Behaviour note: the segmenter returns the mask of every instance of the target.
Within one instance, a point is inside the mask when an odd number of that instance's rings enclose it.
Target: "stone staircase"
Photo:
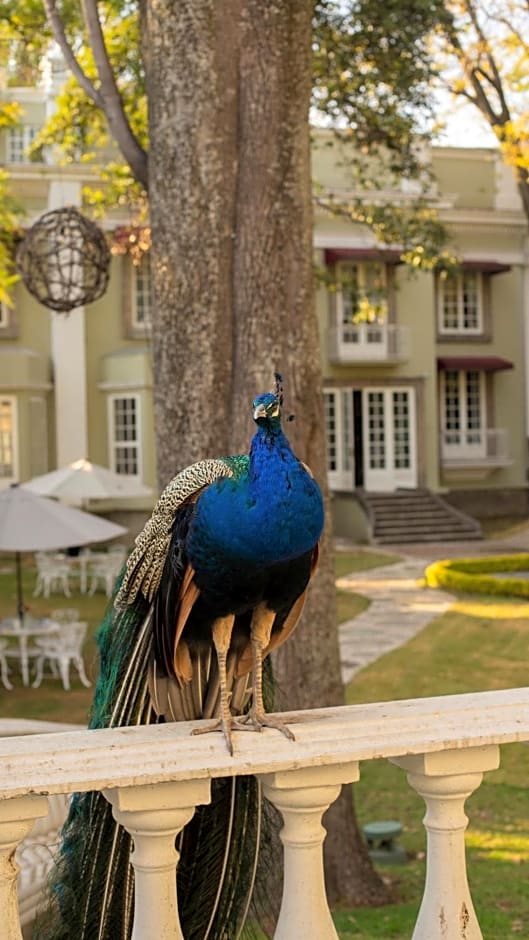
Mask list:
[[[426,489],[411,490],[403,489],[388,493],[368,493],[362,490],[357,490],[355,495],[368,515],[373,541],[382,544],[422,542],[435,542],[482,539],[481,527],[477,521],[454,508],[439,496]]]

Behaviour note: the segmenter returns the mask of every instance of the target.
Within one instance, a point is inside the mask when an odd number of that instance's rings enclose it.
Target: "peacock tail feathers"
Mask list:
[[[259,785],[252,776],[212,781],[212,804],[198,807],[192,819],[176,840],[180,856],[177,881],[181,924],[186,940],[221,940],[252,937],[252,928],[242,928],[249,906],[259,852],[261,799]],[[61,845],[49,883],[45,908],[39,915],[33,936],[35,940],[130,940],[133,924],[134,898],[134,873],[130,860],[132,838],[113,818],[111,806],[100,792],[74,794],[63,831]],[[89,725],[91,729],[153,723],[158,720],[151,701],[148,677],[152,662],[152,606],[140,595],[131,606],[117,610],[112,600],[98,632],[100,668]],[[208,669],[203,663],[204,706],[208,698],[207,682],[216,687],[214,657]],[[175,719],[187,717],[180,710],[190,703],[175,702]],[[116,587],[116,594],[123,587],[121,578]],[[239,692],[239,704],[248,698]]]
[[[115,601],[116,607],[125,607],[133,603],[140,592],[148,601],[152,600],[159,586],[170,542],[173,522],[176,512],[186,500],[196,496],[198,492],[218,478],[236,476],[242,466],[241,461],[247,461],[247,456],[221,459],[212,459],[200,461],[186,468],[176,475],[162,492],[154,508],[152,515],[135,541],[135,546],[127,562],[125,575]]]

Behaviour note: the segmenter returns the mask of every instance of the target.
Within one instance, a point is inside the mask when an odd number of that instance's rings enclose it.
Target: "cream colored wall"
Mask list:
[[[522,271],[520,266],[515,266],[510,272],[493,276],[491,296],[492,328],[492,342],[483,344],[469,343],[458,343],[457,347],[452,344],[440,343],[438,347],[439,355],[469,355],[498,356],[513,363],[513,369],[496,372],[490,376],[493,391],[494,413],[489,418],[489,426],[506,430],[508,437],[508,451],[513,464],[496,470],[485,480],[485,485],[490,488],[522,487],[526,485],[525,468],[526,450],[524,401],[525,393],[525,371],[523,329],[520,314],[522,291]],[[463,489],[470,484],[462,481],[450,483],[452,489]]]
[[[431,155],[433,171],[438,183],[439,191],[445,194],[454,196],[454,205],[458,208],[493,208],[495,195],[495,168],[496,152],[491,149],[482,149],[464,150],[460,148],[432,148]]]
[[[108,396],[110,392],[128,391],[140,394],[143,447],[143,481],[147,486],[156,487],[155,449],[153,424],[152,381],[148,340],[128,340],[124,335],[123,304],[125,262],[122,256],[112,256],[111,275],[106,294],[97,302],[86,307],[86,358],[88,394],[88,432],[90,456],[94,462],[109,466],[108,433]],[[104,359],[120,355],[124,355],[113,360],[110,375]]]
[[[17,327],[16,335],[0,338],[0,391],[8,395],[16,395],[17,401],[19,469],[19,481],[28,480],[34,473],[31,455],[32,432],[47,433],[48,454],[54,454],[52,374],[50,354],[49,312],[32,298],[20,281],[13,290],[12,297],[14,308],[12,316],[16,318]],[[47,403],[47,431],[32,428],[30,405],[32,396],[44,397]]]

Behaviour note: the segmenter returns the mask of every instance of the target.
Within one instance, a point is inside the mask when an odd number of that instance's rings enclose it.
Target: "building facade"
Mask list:
[[[527,511],[527,357],[528,289],[527,225],[511,176],[492,149],[432,149],[432,202],[449,228],[461,266],[453,277],[410,270],[400,262],[398,246],[378,246],[367,229],[332,214],[316,212],[314,237],[316,266],[326,277],[318,278],[317,307],[320,330],[328,452],[328,475],[338,531],[353,537],[359,532],[359,510],[353,495],[360,489],[373,493],[424,487],[448,496],[453,503],[481,516]],[[12,308],[2,304],[0,312],[0,488],[85,456],[156,489],[150,342],[150,280],[148,254],[137,267],[128,255],[113,255],[109,288],[100,301],[66,315],[56,314],[37,304],[20,281],[15,287]],[[44,90],[13,89],[8,93],[24,107],[23,124],[0,138],[0,162],[10,173],[13,190],[25,207],[27,227],[49,209],[82,202],[82,187],[94,172],[87,167],[28,161],[27,149],[53,104],[57,75]],[[314,178],[340,199],[348,196],[348,182],[338,147],[314,145]],[[152,506],[152,500],[139,499],[124,506],[133,531]],[[116,214],[105,220],[108,229],[131,222]],[[378,194],[383,198],[409,199],[405,186],[397,193]]]

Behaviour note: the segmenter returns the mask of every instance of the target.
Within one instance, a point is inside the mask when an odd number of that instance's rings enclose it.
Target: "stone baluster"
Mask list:
[[[356,781],[359,775],[358,762],[277,772],[261,776],[264,794],[280,811],[285,822],[280,836],[284,846],[284,879],[282,903],[274,940],[337,940],[337,934],[331,917],[325,892],[322,849],[326,833],[321,821],[323,814],[338,797],[342,784]]]
[[[22,940],[22,935],[18,910],[17,887],[17,878],[19,867],[15,860],[15,851],[32,827],[36,819],[48,814],[48,801],[46,796],[28,795],[22,797],[12,798],[0,801],[0,909],[2,921],[1,936],[7,940]]]
[[[201,779],[191,781],[171,782],[107,790],[103,793],[112,805],[114,818],[123,826],[132,837],[134,844],[131,861],[135,871],[135,907],[132,940],[183,940],[177,905],[176,872],[179,854],[175,848],[175,837],[192,817],[196,806],[210,802],[210,779]]]
[[[465,800],[481,785],[484,772],[499,767],[499,749],[497,745],[457,750],[450,750],[394,759],[394,763],[406,770],[409,783],[422,797],[426,804],[426,813],[423,821],[427,832],[427,856],[425,889],[412,940],[482,940],[482,935],[471,897],[467,879],[464,835],[468,822],[464,809]]]

